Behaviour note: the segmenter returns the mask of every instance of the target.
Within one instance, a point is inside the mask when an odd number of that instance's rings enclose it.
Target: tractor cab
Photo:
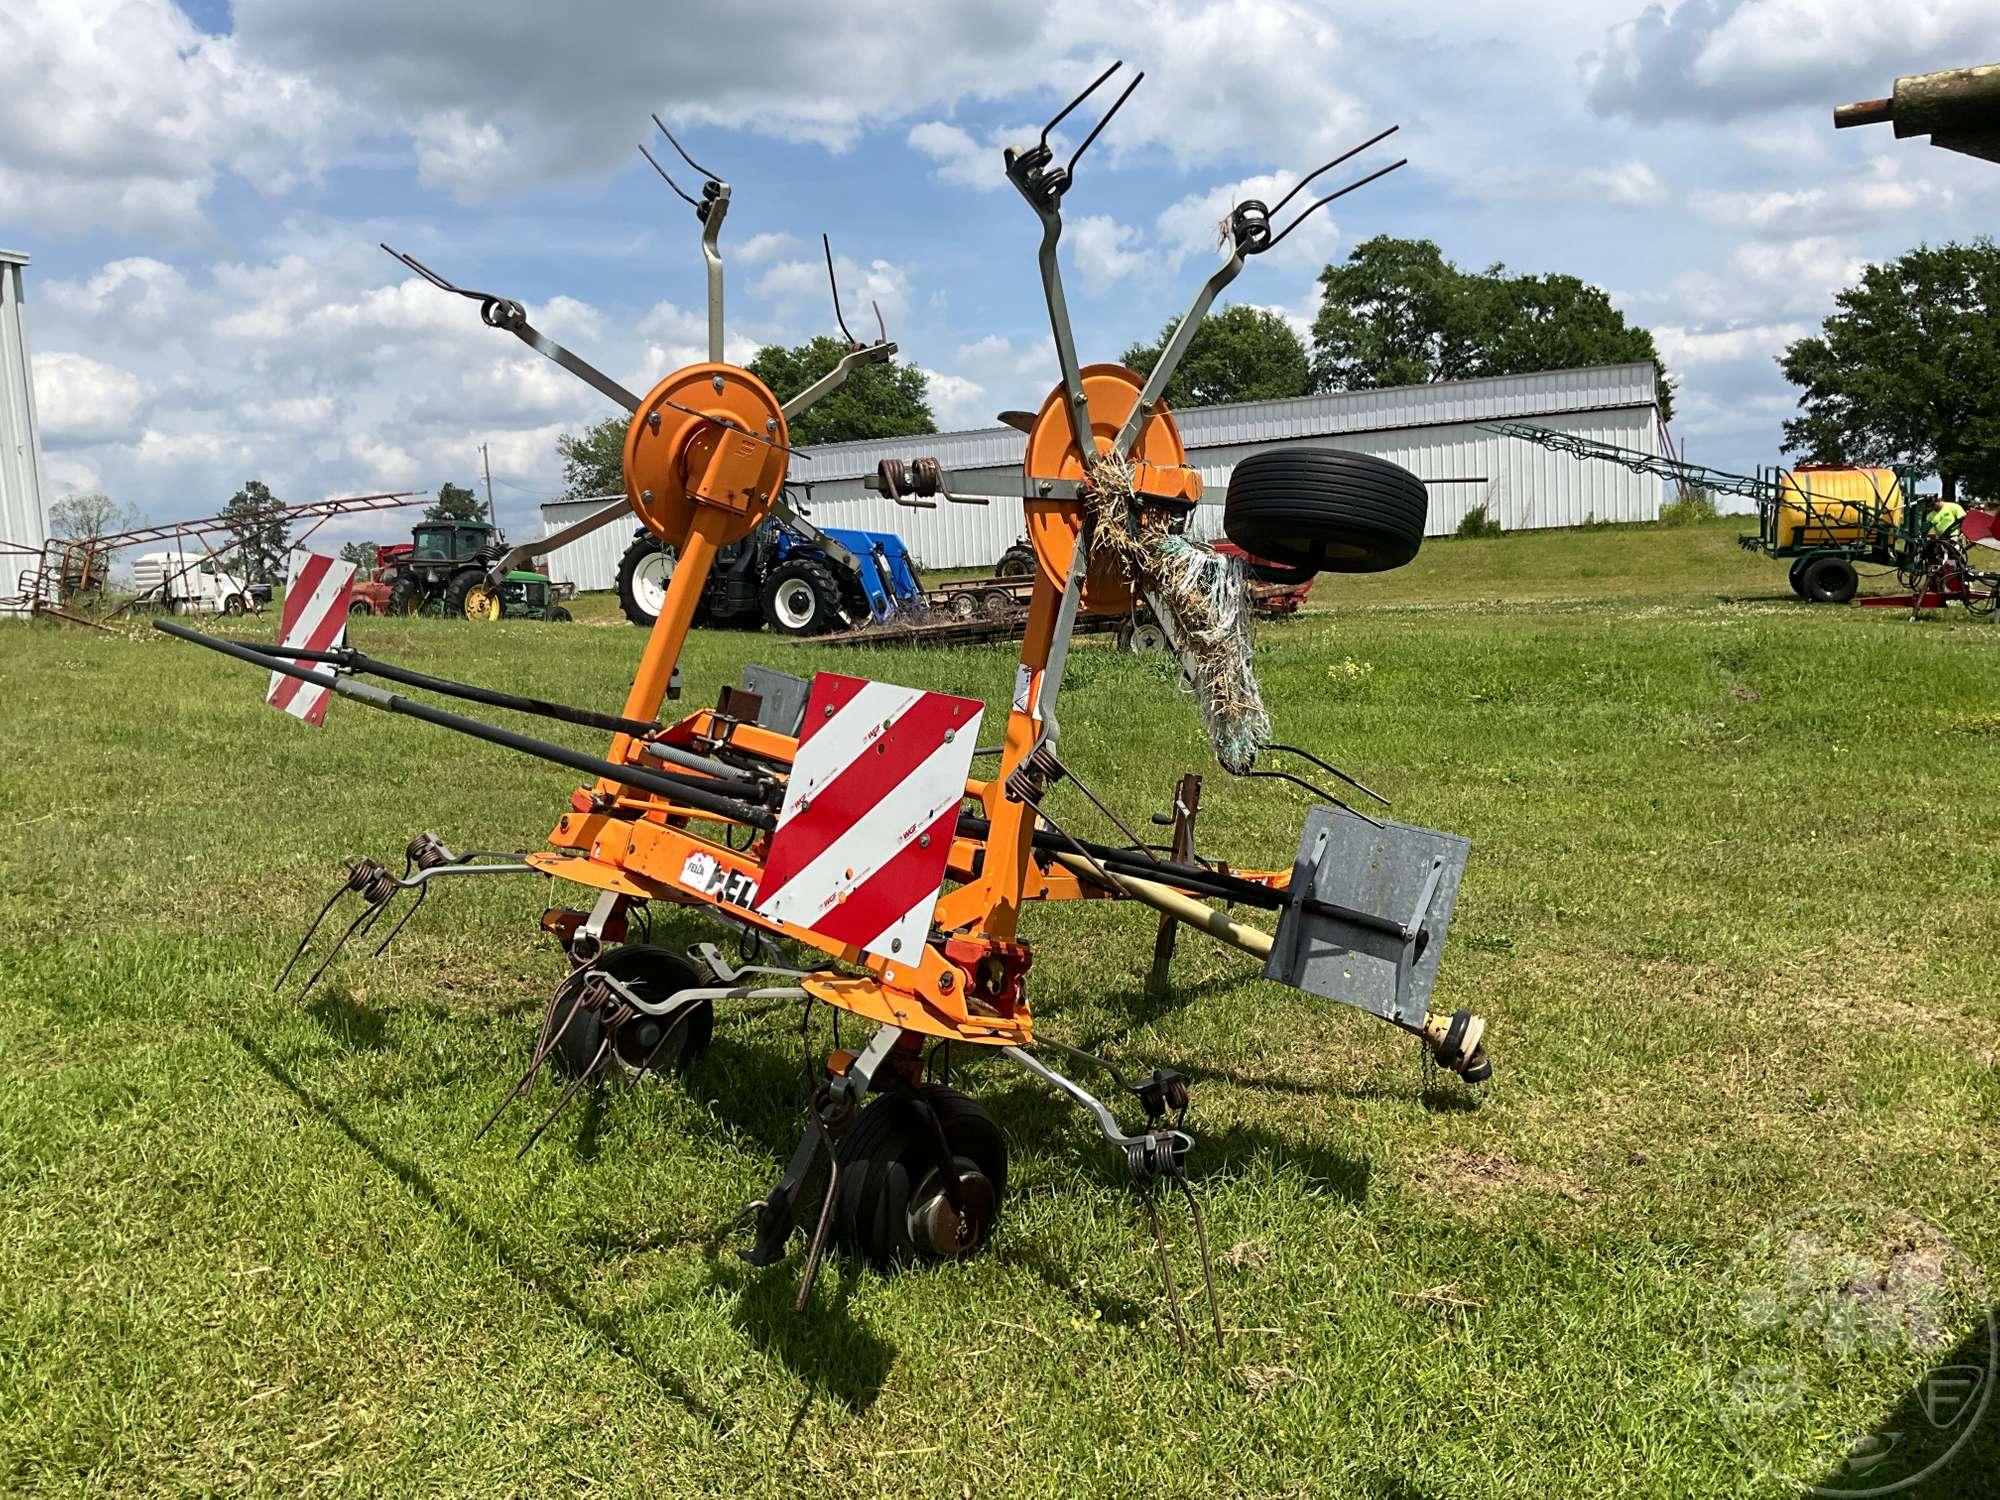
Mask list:
[[[412,560],[419,563],[452,563],[470,560],[494,541],[494,528],[487,523],[467,522],[426,522],[414,526]]]

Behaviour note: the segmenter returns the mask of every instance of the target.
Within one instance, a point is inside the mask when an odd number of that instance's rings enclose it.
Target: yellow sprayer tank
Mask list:
[[[1775,518],[1777,547],[1783,549],[1840,546],[1864,541],[1877,526],[1894,527],[1900,519],[1905,497],[1894,469],[1866,468],[1802,466],[1781,475]]]

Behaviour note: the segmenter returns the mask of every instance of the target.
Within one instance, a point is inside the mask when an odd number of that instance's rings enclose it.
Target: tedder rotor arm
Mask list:
[[[487,570],[487,583],[497,586],[509,572],[538,556],[543,556],[622,519],[629,519],[632,513],[628,499],[622,494],[569,526],[532,542],[519,544],[500,556]]]
[[[512,333],[523,342],[634,414],[641,406],[639,398],[621,384],[537,330],[528,321],[524,306],[517,301],[453,284],[410,255],[383,244],[381,248],[438,289],[480,302],[480,316],[487,325]]]

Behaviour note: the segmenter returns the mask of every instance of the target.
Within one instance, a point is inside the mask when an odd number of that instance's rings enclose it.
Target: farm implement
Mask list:
[[[1057,165],[1047,134],[1117,71],[1115,63],[1004,166],[1041,225],[1040,270],[1062,376],[1033,420],[1021,482],[1035,564],[1012,698],[994,714],[978,700],[822,671],[809,681],[760,669],[672,723],[659,718],[714,558],[779,510],[790,456],[789,422],[862,364],[890,358],[894,344],[855,345],[833,374],[787,403],[722,355],[722,262],[717,240],[731,190],[667,138],[704,183],[694,206],[709,270],[710,359],[669,374],[641,398],[531,328],[519,304],[475,292],[485,322],[516,334],[631,412],[623,459],[630,511],[678,557],[623,707],[614,715],[437,678],[352,652],[290,650],[208,638],[168,620],[159,629],[341,696],[540,758],[582,774],[540,851],[521,854],[456,851],[432,833],[410,841],[402,874],[369,859],[351,865],[292,959],[315,979],[407,901],[375,949],[385,948],[437,880],[535,872],[572,894],[541,921],[569,958],[520,1070],[480,1133],[554,1073],[562,1082],[522,1151],[583,1091],[610,1077],[674,1073],[707,1048],[719,1004],[803,1002],[861,1022],[865,1037],[820,1059],[798,1149],[742,1217],[753,1265],[777,1263],[801,1230],[807,1240],[796,1305],[804,1308],[829,1245],[883,1265],[972,1255],[994,1236],[1007,1188],[1007,1140],[991,1114],[946,1081],[952,1062],[980,1054],[1022,1069],[1082,1109],[1138,1187],[1154,1229],[1175,1326],[1187,1341],[1154,1200],[1166,1189],[1186,1198],[1206,1265],[1206,1234],[1188,1178],[1190,1080],[1168,1067],[1131,1080],[1110,1063],[1036,1035],[1029,982],[1037,953],[1021,929],[1031,902],[1131,901],[1253,955],[1266,978],[1360,1009],[1416,1037],[1426,1058],[1474,1084],[1490,1076],[1480,1017],[1430,1007],[1469,844],[1462,837],[1378,819],[1319,783],[1379,805],[1382,799],[1319,757],[1276,740],[1248,663],[1248,594],[1242,563],[1187,541],[1174,528],[1200,489],[1162,392],[1217,292],[1308,215],[1393,166],[1317,199],[1275,233],[1271,221],[1306,185],[1382,136],[1312,172],[1274,206],[1246,200],[1231,213],[1228,248],[1150,376],[1077,360],[1057,264],[1062,202],[1081,156],[1137,84],[1129,85],[1065,164]],[[1171,846],[1151,844],[1064,760],[1061,687],[1079,619],[1121,614],[1146,602],[1181,658],[1218,760],[1230,774],[1305,787],[1315,798],[1287,867],[1249,870],[1195,850],[1191,785],[1178,789]],[[1408,561],[1423,537],[1424,486],[1396,466],[1346,455],[1271,453],[1239,465],[1225,521],[1238,545],[1299,572],[1380,570]],[[448,711],[366,678],[608,733],[597,756]],[[704,912],[750,945],[732,961],[712,942],[679,953],[649,940],[658,904]],[[1057,819],[1064,786],[1117,834],[1089,839]],[[1109,1079],[1119,1108],[1057,1068],[1071,1059]],[[823,1159],[825,1187],[815,1209],[805,1200]]]
[[[1891,468],[1800,465],[1790,470],[1761,467],[1754,476],[1732,473],[1529,424],[1508,422],[1486,429],[1582,459],[1613,463],[1637,472],[1655,474],[1680,486],[1748,499],[1755,504],[1759,529],[1737,538],[1742,547],[1789,563],[1788,582],[1794,593],[1809,602],[1843,604],[1855,600],[1863,565],[1893,570],[1909,593],[1861,598],[1862,606],[1922,609],[1957,601],[1975,613],[1991,614],[2000,598],[2000,573],[1975,567],[1965,544],[1979,542],[1992,546],[1993,518],[1976,511],[1942,534],[1931,525],[1933,502],[1914,493],[1914,473]]]

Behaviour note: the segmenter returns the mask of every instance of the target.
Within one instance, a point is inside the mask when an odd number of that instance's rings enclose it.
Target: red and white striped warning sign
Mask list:
[[[924,942],[945,870],[984,705],[977,700],[921,691],[823,672],[814,678],[795,762],[754,905],[761,914],[855,946],[883,958],[913,958]]]
[[[320,651],[329,650],[344,642],[355,564],[302,550],[289,553],[287,590],[283,603],[279,644],[287,647]],[[330,690],[274,671],[267,692],[266,702],[315,726],[323,725]]]

